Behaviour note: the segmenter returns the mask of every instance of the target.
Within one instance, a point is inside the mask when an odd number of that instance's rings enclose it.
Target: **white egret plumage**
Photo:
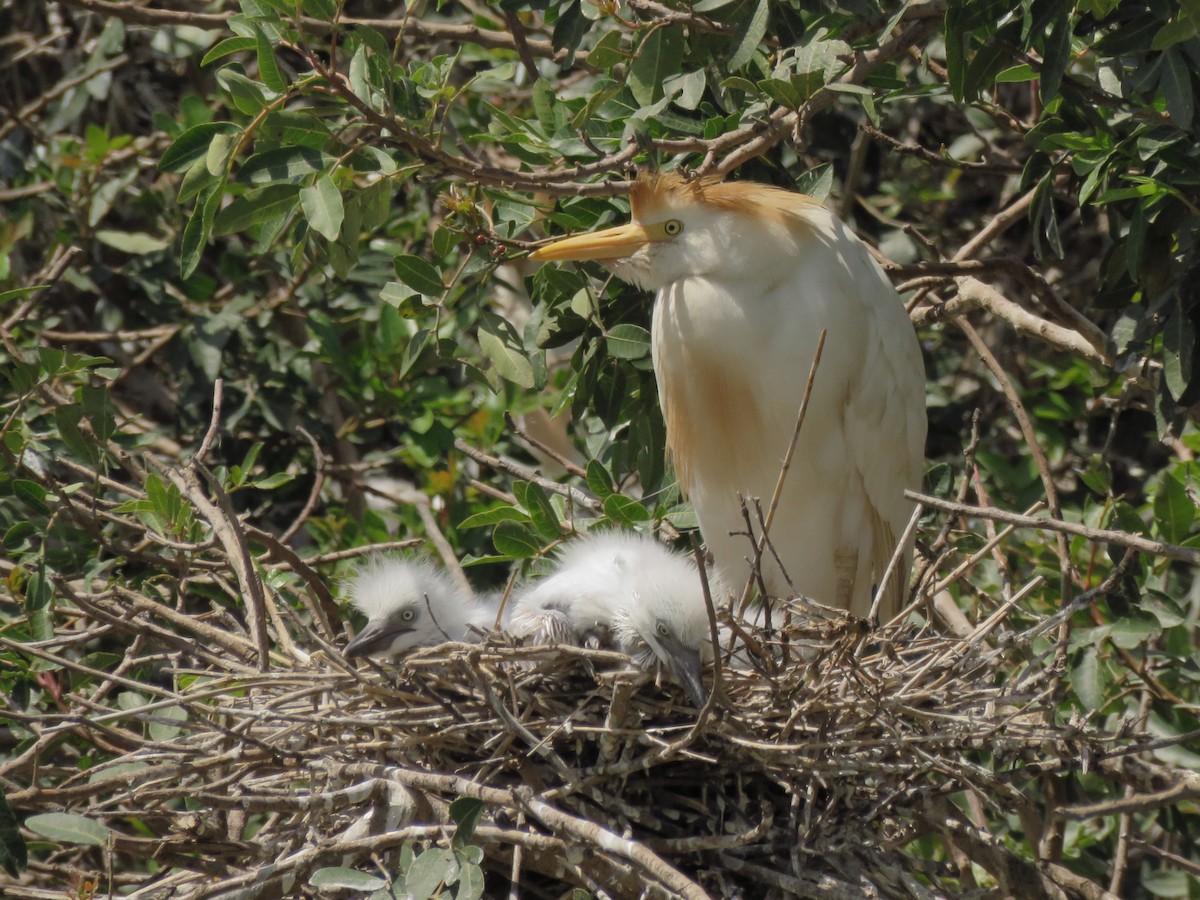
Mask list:
[[[710,648],[709,622],[700,573],[690,556],[674,552],[653,538],[631,532],[606,531],[589,534],[569,542],[558,555],[553,573],[525,587],[516,597],[508,627],[514,634],[539,642],[604,643],[608,641],[647,669],[659,664],[682,684],[692,701],[702,706],[706,696],[701,676],[702,659]],[[722,602],[722,593],[715,579],[710,587],[714,602]]]
[[[639,177],[631,193],[631,223],[554,242],[532,253],[534,260],[598,260],[624,280],[657,293],[652,320],[652,352],[670,448],[680,485],[694,504],[703,536],[728,584],[736,590],[749,578],[748,544],[739,495],[770,500],[793,432],[805,380],[822,330],[829,336],[769,538],[799,594],[864,615],[871,609],[873,587],[883,574],[914,508],[903,489],[920,487],[926,429],[923,364],[916,335],[898,295],[863,243],[821,203],[803,195],[759,184],[683,178],[669,173]],[[880,612],[886,617],[900,609],[911,559],[910,546],[898,571],[884,586]],[[788,583],[769,552],[762,562],[768,592],[785,595]]]
[[[421,646],[432,646],[449,641],[478,641],[493,628],[498,606],[491,598],[479,599],[460,587],[445,573],[426,560],[401,557],[378,557],[370,560],[355,574],[350,587],[351,603],[368,618],[366,625],[347,645],[344,652],[347,658],[399,656]]]

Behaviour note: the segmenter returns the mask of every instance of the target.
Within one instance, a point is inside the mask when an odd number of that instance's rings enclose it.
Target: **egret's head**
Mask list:
[[[345,648],[345,657],[396,656],[422,646],[432,646],[451,640],[463,640],[470,625],[480,623],[483,607],[455,586],[448,576],[426,561],[395,557],[381,557],[369,561],[351,582],[350,593],[353,606],[367,617],[367,624]]]
[[[711,644],[709,621],[698,572],[693,567],[690,579],[682,581],[655,578],[652,573],[646,573],[636,590],[632,591],[617,613],[615,633],[618,645],[633,656],[643,668],[651,668],[656,661],[676,678],[697,708],[704,705],[708,696],[701,677],[703,659],[710,655],[706,650]]]
[[[711,276],[719,273],[735,278],[739,272],[759,273],[773,260],[792,255],[796,229],[806,227],[805,213],[822,208],[816,200],[768,186],[746,182],[722,183],[711,178],[686,179],[674,172],[639,175],[630,194],[632,222],[597,232],[569,237],[538,248],[529,258],[542,261],[597,260],[621,278],[647,290],[656,290],[688,276]]]

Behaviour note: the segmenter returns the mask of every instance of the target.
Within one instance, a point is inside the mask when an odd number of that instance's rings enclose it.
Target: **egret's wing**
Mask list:
[[[913,327],[896,293],[864,249],[861,277],[867,329],[865,356],[871,362],[851,385],[845,407],[846,444],[850,462],[861,483],[864,504],[862,547],[867,552],[860,556],[860,572],[869,568],[868,586],[881,578],[915,505],[903,497],[903,490],[919,488],[923,468],[926,421],[923,360]],[[899,611],[906,590],[911,547],[898,573],[888,582],[879,615],[885,620]],[[855,612],[866,613],[858,607],[864,592],[856,590]]]

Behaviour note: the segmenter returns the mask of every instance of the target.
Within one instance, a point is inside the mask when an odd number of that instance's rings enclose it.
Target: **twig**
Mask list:
[[[580,478],[586,478],[586,470],[575,462],[548,444],[535,437],[528,430],[521,428],[509,411],[504,414],[507,427],[516,435],[536,449],[563,467],[567,472]]]
[[[1090,540],[1118,545],[1155,556],[1176,560],[1200,566],[1200,552],[1186,547],[1153,540],[1126,532],[1094,528],[1049,517],[1026,516],[993,507],[982,507],[959,503],[905,489],[905,496],[928,507],[954,513],[1048,531],[1085,537]]]
[[[212,408],[209,425],[200,446],[196,452],[194,459],[197,464],[204,464],[208,453],[211,448],[219,430],[223,396],[223,379],[219,377],[214,381]]]
[[[978,332],[964,319],[960,318],[957,323],[985,364],[999,383],[1002,391],[1024,437],[1040,476],[1051,516],[1060,521],[1062,516],[1057,489],[1048,461],[1042,449],[1030,418],[1012,380],[1005,371]],[[1056,540],[1062,576],[1061,590],[1063,601],[1067,602],[1070,598],[1074,568],[1065,536],[1059,533]]]
[[[326,459],[315,437],[306,429],[302,426],[296,426],[296,431],[309,443],[314,456],[312,469],[314,473],[313,482],[307,499],[303,507],[291,524],[278,538],[279,544],[287,544],[303,525],[315,507],[324,483]]]
[[[472,446],[460,438],[456,438],[454,444],[455,448],[477,462],[488,467],[509,473],[521,480],[535,484],[544,489],[558,494],[587,509],[597,512],[603,512],[603,504],[599,499],[579,488],[559,483],[545,477],[536,471],[513,461],[489,454]]]

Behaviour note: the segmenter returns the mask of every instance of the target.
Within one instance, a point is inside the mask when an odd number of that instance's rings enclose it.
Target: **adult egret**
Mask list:
[[[657,293],[652,320],[652,354],[669,445],[681,489],[692,499],[704,537],[726,582],[736,590],[747,582],[752,555],[738,495],[762,498],[764,509],[772,496],[794,428],[806,378],[822,328],[829,332],[808,409],[769,535],[790,582],[801,595],[863,615],[870,611],[873,585],[882,575],[914,508],[902,490],[920,486],[926,430],[923,365],[919,345],[900,298],[863,243],[821,203],[807,196],[759,184],[664,174],[639,175],[631,194],[631,223],[557,241],[530,254],[534,260],[598,260],[622,279]],[[911,561],[911,542],[897,571],[882,589],[880,612],[886,618],[900,609]],[[761,567],[769,594],[788,594],[788,581],[768,551]]]
[[[447,575],[427,561],[401,557],[377,557],[367,562],[350,583],[351,604],[368,618],[366,625],[347,645],[344,652],[347,658],[370,656],[380,657],[399,656],[419,647],[436,645],[449,641],[478,641],[491,630],[496,618],[497,606],[490,601],[480,601],[456,585]]]
[[[710,647],[709,621],[699,572],[692,558],[672,551],[653,538],[631,532],[609,531],[590,534],[573,540],[559,553],[553,573],[535,582],[517,596],[508,627],[513,634],[541,642],[566,642],[598,645],[609,642],[647,669],[660,664],[680,682],[691,700],[701,707],[707,698],[701,677],[702,658]],[[723,599],[715,578],[709,590],[716,603]]]

